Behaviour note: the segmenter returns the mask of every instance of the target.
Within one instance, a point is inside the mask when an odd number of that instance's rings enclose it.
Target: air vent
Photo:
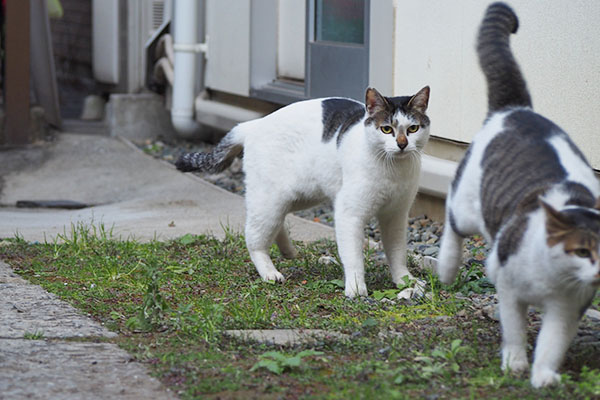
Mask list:
[[[165,17],[165,0],[154,0],[152,3],[152,31],[158,29],[163,22]]]

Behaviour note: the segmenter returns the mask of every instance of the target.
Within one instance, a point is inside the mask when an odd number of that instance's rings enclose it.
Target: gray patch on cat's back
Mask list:
[[[456,171],[456,173],[451,185],[452,189],[452,193],[455,193],[458,185],[461,179],[465,166],[467,165],[471,155],[472,147],[473,146],[469,146],[467,150]]]
[[[528,110],[516,110],[505,118],[505,131],[500,133],[488,144],[481,161],[483,172],[480,193],[486,228],[494,238],[502,226],[513,214],[528,212],[537,207],[537,197],[552,185],[565,179],[566,173],[555,150],[547,140],[556,135],[566,135],[552,122]]]
[[[497,253],[500,264],[503,266],[511,254],[515,254],[518,250],[528,224],[525,216],[522,215],[512,219],[500,233],[498,238]]]
[[[569,199],[566,203],[566,205],[573,205],[592,208],[594,207],[596,200],[594,196],[590,190],[582,184],[572,181],[568,181],[564,183],[565,189],[569,196]]]
[[[453,209],[448,209],[449,214],[449,218],[450,228],[458,235],[463,238],[469,236],[465,234],[458,228],[457,224],[456,219],[452,210]]]
[[[322,117],[323,129],[322,142],[328,142],[334,138],[337,132],[337,146],[339,146],[344,134],[364,117],[366,111],[364,105],[356,101],[342,98],[330,98],[322,101]]]

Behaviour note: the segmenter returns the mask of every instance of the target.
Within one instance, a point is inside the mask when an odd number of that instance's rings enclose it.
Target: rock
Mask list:
[[[588,309],[585,313],[586,316],[591,319],[598,321],[600,321],[600,311],[593,309]]]
[[[439,251],[439,247],[435,246],[430,246],[432,247],[427,247],[423,252],[424,255],[426,256],[430,256],[437,255]]]

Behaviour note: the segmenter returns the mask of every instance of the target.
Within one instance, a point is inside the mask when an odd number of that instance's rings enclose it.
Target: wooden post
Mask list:
[[[10,145],[22,145],[30,143],[30,58],[30,0],[6,0],[6,9],[5,30],[6,34],[5,43],[6,52],[5,89],[5,144]]]

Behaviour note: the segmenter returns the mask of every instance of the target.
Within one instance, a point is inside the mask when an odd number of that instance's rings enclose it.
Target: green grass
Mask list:
[[[103,227],[78,226],[72,234],[55,243],[29,244],[19,238],[4,240],[0,249],[0,256],[22,276],[56,294],[120,334],[116,342],[149,367],[158,378],[183,398],[315,398],[332,399],[365,398],[515,398],[599,398],[600,357],[584,347],[570,349],[565,368],[565,383],[559,387],[534,391],[526,378],[502,374],[499,367],[499,324],[473,312],[463,294],[492,291],[477,264],[471,265],[454,285],[445,287],[434,277],[410,267],[418,277],[428,282],[428,296],[417,302],[404,303],[388,301],[398,292],[391,281],[386,265],[377,260],[372,249],[366,252],[368,285],[371,295],[368,299],[348,300],[343,295],[342,268],[335,262],[323,263],[323,256],[337,257],[334,243],[327,241],[299,245],[300,258],[285,261],[274,246],[272,255],[278,268],[288,279],[283,285],[260,282],[247,253],[242,236],[228,234],[222,242],[212,237],[186,235],[175,241],[143,243],[117,240]],[[349,335],[346,341],[322,340],[312,345],[299,345],[292,348],[246,342],[223,335],[225,329],[269,329],[274,328],[306,328],[334,330]],[[40,339],[44,334],[32,333],[27,338]]]

